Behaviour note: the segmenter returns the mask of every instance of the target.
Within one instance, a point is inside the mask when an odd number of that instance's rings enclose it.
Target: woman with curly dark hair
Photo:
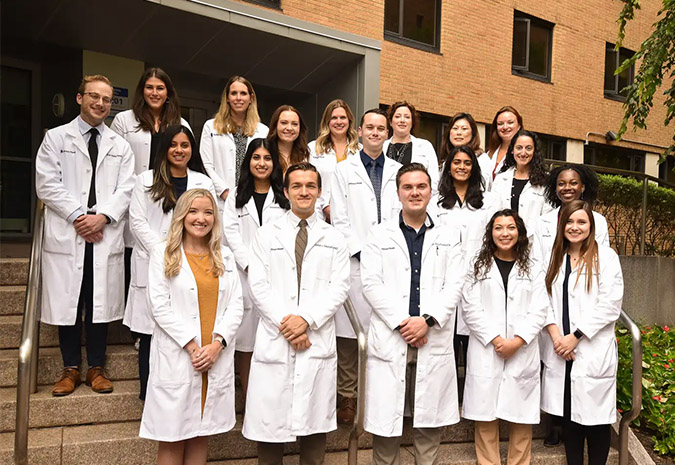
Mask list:
[[[462,416],[475,421],[475,444],[478,463],[501,463],[499,449],[499,419],[509,422],[508,463],[530,463],[532,436],[532,425],[540,422],[540,388],[538,336],[545,323],[549,301],[542,271],[536,272],[529,259],[530,248],[525,224],[515,211],[506,208],[495,213],[490,220],[483,236],[483,244],[473,264],[473,269],[464,288],[463,316],[470,333]]]
[[[532,257],[537,261],[542,262],[545,268],[548,264],[556,234],[560,209],[575,200],[584,200],[592,206],[597,199],[599,188],[599,181],[594,171],[584,165],[578,164],[565,164],[552,170],[546,179],[544,189],[546,200],[554,207],[558,207],[548,213],[544,214],[535,222]],[[607,222],[604,216],[597,212],[593,211],[595,226],[595,238],[599,244],[609,246],[609,238]]]
[[[533,234],[536,221],[540,216],[552,210],[551,206],[547,203],[544,194],[547,174],[545,168],[539,137],[533,132],[521,129],[511,140],[504,163],[493,183],[492,191],[500,208],[509,208],[517,212],[526,224],[530,238]]]

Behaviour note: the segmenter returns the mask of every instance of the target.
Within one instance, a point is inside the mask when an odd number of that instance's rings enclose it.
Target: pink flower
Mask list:
[[[668,332],[670,328],[669,329],[669,325],[668,327],[667,325],[663,327],[663,330],[667,332]]]
[[[656,357],[657,355],[658,354],[654,353],[653,352],[652,357]]]
[[[669,369],[670,368],[669,364],[664,364],[664,368]]]

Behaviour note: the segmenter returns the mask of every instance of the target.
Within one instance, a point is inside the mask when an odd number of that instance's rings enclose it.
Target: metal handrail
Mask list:
[[[14,453],[14,461],[16,465],[28,465],[28,438],[30,394],[37,392],[37,365],[38,361],[40,282],[41,278],[41,260],[44,224],[44,204],[38,198],[35,213],[33,238],[30,259],[21,338],[19,349],[17,385],[17,396]]]
[[[367,345],[367,337],[353,305],[349,297],[348,297],[344,304],[344,308],[357,337],[358,347],[358,363],[357,386],[357,405],[354,423],[349,439],[348,456],[348,465],[357,465],[358,441],[359,437],[363,434],[364,430],[365,395],[366,391],[366,367]]]
[[[632,402],[631,409],[623,414],[620,421],[618,442],[619,444],[619,465],[628,465],[629,461],[628,444],[628,430],[630,423],[638,417],[641,411],[642,395],[642,369],[643,353],[641,333],[638,327],[623,309],[619,319],[630,331],[632,339],[633,349],[632,378]]]

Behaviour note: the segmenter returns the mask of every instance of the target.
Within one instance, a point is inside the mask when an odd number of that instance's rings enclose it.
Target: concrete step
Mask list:
[[[21,336],[23,315],[6,315],[0,317],[0,349],[14,349],[18,348]],[[123,325],[121,321],[116,321],[109,324],[108,337],[108,344],[128,344],[133,343],[130,330]],[[58,347],[58,327],[41,323],[40,326],[40,347]]]
[[[458,444],[441,444],[438,465],[475,465],[476,459],[474,445],[470,443],[460,443]],[[548,448],[544,447],[541,440],[535,440],[533,444],[531,465],[566,465],[564,447]],[[328,452],[325,458],[325,465],[343,465],[347,463],[347,452]],[[208,465],[257,465],[257,458],[250,459],[236,459],[220,461],[209,461]],[[414,454],[412,447],[402,447],[400,454],[400,465],[415,465]],[[361,449],[358,453],[358,465],[372,465],[372,449]],[[299,455],[285,455],[283,465],[299,465]],[[618,465],[618,452],[612,448],[606,465]],[[504,464],[507,454],[508,443],[503,441],[500,445],[501,456]]]
[[[93,392],[90,387],[83,384],[77,388],[73,394],[63,397],[53,397],[51,393],[52,385],[39,386],[37,394],[31,395],[29,424],[31,428],[35,428],[130,421],[137,421],[141,418],[143,403],[138,397],[139,388],[138,381],[116,381],[114,385],[114,392],[109,394],[98,394]],[[16,400],[16,388],[1,388],[0,393],[0,432],[14,431],[15,426]]]
[[[22,315],[24,310],[26,286],[0,286],[0,315]]]
[[[28,265],[29,260],[26,258],[0,258],[0,285],[11,285],[9,286],[23,285],[27,285]]]
[[[137,361],[138,353],[131,344],[127,345],[109,345],[107,351],[107,359],[106,368],[111,380],[132,380],[138,378],[138,365]],[[46,385],[56,382],[60,375],[63,365],[60,350],[54,347],[41,348],[39,352],[38,377],[38,385]],[[0,387],[16,387],[17,377],[18,349],[5,349],[0,351]],[[86,349],[83,348],[83,360],[82,375],[84,379],[88,367],[86,361]]]
[[[138,438],[139,422],[124,422],[101,425],[91,425],[31,430],[29,436],[29,462],[33,465],[88,465],[92,463],[99,465],[139,464],[155,464],[157,447],[156,442]],[[439,465],[475,465],[474,443],[446,443],[441,445]],[[209,465],[256,465],[255,444],[251,443],[252,456],[247,458],[245,454],[250,453],[248,449],[241,452],[242,457],[224,458],[218,445],[227,439],[227,435],[219,435],[211,438],[209,442]],[[541,440],[534,440],[533,445],[532,465],[565,465],[564,446],[549,448],[544,447]],[[12,463],[14,433],[0,433],[0,463]],[[325,461],[326,465],[343,465],[347,463],[347,454],[344,450],[332,451],[328,448]],[[414,460],[412,447],[404,445],[401,449],[401,465],[414,465]],[[283,465],[298,465],[297,449],[289,443]],[[372,461],[372,450],[363,447],[358,454],[358,465],[370,465]],[[611,448],[608,465],[618,465],[618,452]],[[501,446],[501,457],[506,458],[507,443],[503,442]]]

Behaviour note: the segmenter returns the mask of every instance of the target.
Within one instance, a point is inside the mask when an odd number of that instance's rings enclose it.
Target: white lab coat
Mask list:
[[[528,181],[524,187],[519,198],[518,209],[518,214],[524,220],[530,242],[534,236],[536,223],[539,217],[553,210],[553,208],[546,200],[544,186],[534,186]],[[498,209],[502,209],[511,208],[512,187],[516,167],[511,167],[506,171],[498,174],[493,183],[491,192],[494,194],[498,202]]]
[[[321,177],[322,183],[322,193],[316,203],[316,210],[320,218],[325,219],[323,209],[329,205],[332,180],[338,162],[333,148],[328,153],[316,154],[316,141],[311,141],[308,145],[310,152],[309,162],[316,167]],[[348,158],[354,155],[358,155],[359,151],[353,152],[349,151],[347,155]],[[359,143],[359,148],[362,146]]]
[[[578,270],[573,270],[569,279],[569,315],[571,331],[580,330],[584,335],[577,345],[571,372],[571,421],[584,425],[613,424],[616,419],[616,378],[618,363],[618,355],[615,331],[615,322],[620,316],[623,293],[623,278],[618,256],[611,248],[599,244],[599,273],[593,281],[593,286],[590,293],[586,292],[586,277],[585,272],[578,276]],[[548,413],[563,416],[565,360],[555,354],[551,339],[545,328],[541,337],[543,369],[541,409]],[[546,324],[555,323],[562,330],[562,302],[565,261],[553,285],[550,308]]]
[[[134,173],[138,175],[154,167],[149,166],[151,144],[152,136],[151,132],[143,130],[140,127],[133,110],[127,110],[117,114],[114,119],[111,125],[111,129],[124,138],[130,145],[134,154]],[[181,118],[181,125],[186,127],[191,130],[190,125],[185,119]]]
[[[129,143],[134,154],[134,174],[139,175],[145,171],[155,167],[149,166],[152,135],[149,131],[142,130],[140,127],[133,110],[126,110],[116,115],[111,125],[111,129],[117,133]],[[130,230],[130,221],[127,221],[124,236],[126,248],[135,246],[133,235]],[[186,120],[181,118],[181,124],[189,129],[190,127]]]
[[[338,164],[333,178],[331,192],[331,220],[333,225],[344,235],[350,257],[350,282],[349,297],[366,332],[370,321],[371,308],[363,296],[363,292],[359,259],[353,256],[360,252],[371,228],[377,224],[377,206],[372,184],[359,154],[357,154]],[[396,190],[395,176],[401,164],[385,156],[384,160],[381,191],[381,222],[398,217],[401,207]],[[356,335],[343,308],[336,314],[336,336],[355,339]]]
[[[255,335],[258,322],[258,315],[252,304],[248,282],[247,268],[249,264],[249,247],[260,225],[258,213],[253,197],[241,208],[236,208],[236,190],[226,199],[223,216],[223,226],[225,241],[234,254],[242,287],[244,314],[236,339],[236,351],[252,352],[254,347]],[[274,221],[286,212],[274,200],[274,194],[270,187],[263,208],[263,225]]]
[[[431,143],[427,140],[410,135],[412,146],[412,153],[411,162],[415,162],[423,164],[426,167],[431,179],[432,193],[437,193],[440,176],[439,164],[436,152]],[[384,142],[383,151],[386,156],[392,137]]]
[[[167,278],[164,272],[164,256],[166,243],[159,243],[151,251],[149,271],[149,296],[156,325],[153,333],[150,356],[150,368],[148,386],[139,435],[141,437],[160,441],[173,442],[200,436],[207,436],[228,431],[235,425],[235,383],[233,358],[234,348],[233,341],[242,316],[241,286],[237,275],[234,257],[226,246],[221,249],[225,271],[219,278],[217,310],[213,334],[222,336],[227,346],[208,372],[208,385],[203,415],[201,409],[202,375],[193,368],[188,352],[183,347],[193,340],[202,346],[197,284],[181,245],[181,266],[178,276]]]
[[[295,244],[299,221],[292,212],[287,212],[284,216],[261,227],[255,235],[249,260],[249,280],[253,302],[260,314],[252,360],[242,435],[248,439],[274,443],[295,441],[296,437],[336,430],[336,385],[337,359],[334,314],[345,302],[349,285],[349,261],[344,239],[335,228],[314,216],[308,219],[308,239],[302,266],[302,272],[299,299],[295,255]],[[296,352],[279,331],[282,319],[289,314],[299,315],[309,323],[307,334],[312,345],[308,349]]]
[[[142,173],[137,177],[129,209],[129,215],[130,229],[133,236],[135,245],[131,258],[131,279],[123,323],[134,332],[145,334],[153,334],[154,324],[148,302],[147,288],[148,282],[148,264],[150,254],[154,246],[166,240],[168,235],[173,212],[164,213],[161,201],[157,202],[153,200],[148,188],[152,187],[154,170],[149,170]],[[208,189],[215,198],[212,180],[205,175],[188,169],[187,178],[187,190],[198,188]]]
[[[479,209],[475,209],[465,202],[461,206],[458,202],[450,209],[445,209],[438,204],[439,194],[433,196],[429,204],[429,209],[442,225],[458,229],[463,255],[467,263],[471,262],[481,247],[486,227],[496,209],[494,205],[494,197],[488,192],[483,192],[483,206]],[[456,322],[457,334],[467,336],[471,333],[464,322],[462,310],[462,302],[460,301],[457,311]]]
[[[496,159],[499,148],[498,148],[491,154],[485,152],[478,157],[478,161],[486,190],[491,192],[493,184],[493,178],[492,173],[498,173],[501,169],[506,158],[506,155],[497,165]]]
[[[406,385],[406,365],[408,345],[396,329],[402,321],[409,317],[411,266],[408,247],[397,217],[373,228],[363,249],[361,265],[364,293],[373,310],[368,336],[368,352],[366,378],[365,429],[373,434],[389,437],[402,436]],[[432,428],[458,423],[459,419],[456,372],[453,343],[455,309],[460,298],[464,279],[462,257],[457,230],[437,225],[426,230],[423,245],[420,290],[420,313],[432,316],[437,322],[427,333],[428,343],[418,349],[417,359],[413,427],[418,428]]]
[[[227,189],[234,190],[236,183],[236,148],[233,135],[230,133],[222,134],[217,132],[214,128],[214,119],[210,119],[204,125],[201,138],[200,147],[200,152],[204,166],[209,176],[213,181],[218,197]],[[265,138],[268,133],[268,127],[261,123],[258,123],[255,133],[247,139],[247,146],[254,138]]]
[[[534,260],[540,262],[542,266],[546,269],[548,265],[555,240],[557,229],[558,218],[561,206],[539,217],[536,223],[533,241],[532,242],[532,256]],[[597,212],[593,211],[593,215],[595,224],[595,238],[599,245],[610,246],[607,222],[604,216]]]
[[[42,274],[41,319],[44,323],[56,325],[75,325],[78,301],[82,281],[85,250],[85,240],[76,233],[70,216],[79,209],[86,212],[92,172],[87,143],[80,132],[77,118],[67,124],[48,131],[36,155],[36,194],[46,205],[44,220],[44,238],[42,256]],[[124,247],[123,234],[126,215],[134,182],[132,150],[127,142],[106,126],[98,141],[99,148],[96,166],[96,211],[109,217],[113,222],[104,227],[102,240],[93,246],[94,287],[93,294],[93,323],[102,323],[121,319],[124,312]]]
[[[549,302],[544,283],[544,273],[533,266],[529,274],[521,274],[518,264],[514,264],[508,278],[508,292],[505,293],[503,280],[496,263],[492,259],[492,265],[486,276],[476,281],[473,274],[473,263],[470,267],[463,293],[463,310],[464,320],[471,331],[467,356],[466,378],[462,410],[462,417],[477,421],[492,421],[498,418],[511,422],[526,424],[538,424],[540,419],[540,364],[538,336],[545,323]],[[497,354],[491,342],[498,335],[510,340],[518,335],[527,343],[506,361]]]

